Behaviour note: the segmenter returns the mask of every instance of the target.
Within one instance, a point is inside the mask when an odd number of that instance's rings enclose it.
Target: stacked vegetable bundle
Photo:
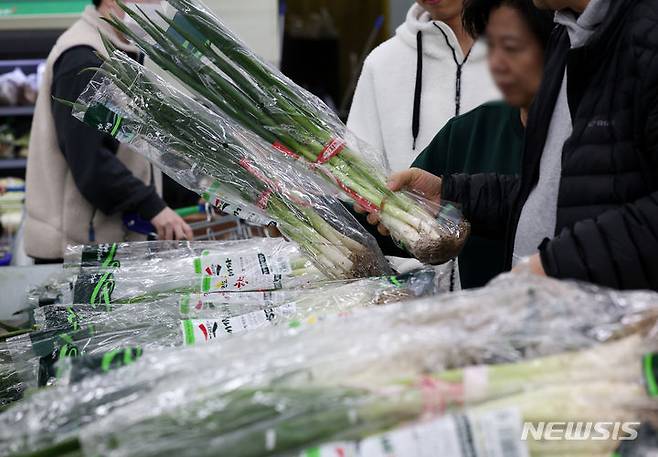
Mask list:
[[[534,425],[541,421],[625,421],[650,425],[658,416],[654,369],[645,368],[655,361],[658,344],[654,334],[658,308],[655,294],[609,292],[546,280],[526,284],[511,276],[486,289],[446,296],[438,307],[431,299],[357,312],[349,319],[329,320],[318,325],[247,333],[242,338],[222,341],[220,352],[211,344],[188,349],[143,354],[137,362],[116,371],[38,393],[0,417],[0,453],[25,452],[35,455],[65,455],[73,451],[88,455],[229,455],[252,456],[277,455],[321,455],[338,440],[347,448],[356,440],[363,440],[359,449],[385,442],[389,453],[396,450],[410,456],[417,447],[394,448],[409,430],[389,431],[421,417],[457,414],[416,426],[412,435],[428,442],[414,444],[436,453],[442,444],[458,443],[453,455],[527,455],[525,444],[518,438],[523,420]],[[614,449],[619,442],[600,440],[546,442],[531,435],[527,444],[533,456],[601,455]],[[473,433],[470,440],[458,435],[469,430]],[[502,448],[511,452],[494,454]]]
[[[366,156],[367,146],[350,136],[341,122],[317,99],[288,80],[276,70],[263,63],[224,27],[221,22],[200,4],[191,0],[171,0],[171,14],[148,17],[119,3],[141,28],[140,33],[129,29],[121,20],[110,21],[120,32],[129,37],[159,66],[176,77],[194,93],[210,103],[223,118],[239,124],[262,140],[266,146],[262,151],[273,157],[290,158],[303,162],[349,200],[356,202],[370,211],[377,212],[396,240],[421,261],[429,263],[442,263],[458,255],[469,231],[468,225],[454,207],[447,205],[439,208],[404,193],[390,191],[387,187],[383,167],[376,165],[375,155]],[[132,98],[138,94],[127,94]]]
[[[84,373],[102,372],[104,364],[114,366],[124,358],[131,362],[144,352],[212,341],[248,331],[283,324],[298,326],[347,312],[351,309],[437,293],[438,275],[432,270],[423,270],[407,275],[356,280],[328,281],[307,261],[300,258],[300,252],[294,244],[280,239],[255,239],[235,242],[152,242],[107,244],[72,248],[67,251],[66,270],[77,270],[76,278],[71,280],[73,294],[62,293],[57,303],[39,307],[33,311],[36,330],[9,338],[0,350],[0,384],[4,393],[1,401],[15,400],[27,388],[41,387],[62,379],[79,380]]]
[[[262,141],[243,129],[229,123],[172,87],[122,53],[114,52],[111,43],[105,42],[111,55],[74,107],[74,113],[87,123],[115,136],[143,154],[176,180],[213,202],[218,194],[223,200],[247,206],[253,212],[261,212],[276,221],[281,232],[298,243],[324,273],[335,278],[363,277],[387,272],[387,265],[374,240],[335,199],[323,196],[324,190],[314,183],[308,171],[287,160],[264,155]]]

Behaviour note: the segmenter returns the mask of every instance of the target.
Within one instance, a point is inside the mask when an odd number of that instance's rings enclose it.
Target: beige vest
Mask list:
[[[89,226],[92,221],[95,232],[95,242],[102,243],[144,239],[140,236],[127,231],[123,227],[121,214],[106,215],[95,209],[79,192],[58,143],[51,108],[51,90],[54,64],[62,53],[73,47],[83,45],[92,47],[102,55],[106,55],[99,32],[110,38],[117,47],[126,51],[136,52],[136,48],[119,41],[110,26],[101,20],[94,6],[88,6],[80,19],[59,38],[48,57],[37,101],[32,125],[26,176],[26,201],[25,246],[26,253],[33,257],[49,259],[62,258],[65,247],[70,244],[87,244],[91,242],[89,238]],[[136,177],[148,184],[151,180],[151,167],[145,159],[125,145],[121,145],[116,155]]]

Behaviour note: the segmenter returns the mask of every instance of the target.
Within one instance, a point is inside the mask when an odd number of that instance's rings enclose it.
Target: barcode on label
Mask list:
[[[519,436],[516,434],[517,430],[511,430],[507,429],[501,431],[500,442],[501,448],[503,455],[511,457],[521,457],[522,454],[519,451]]]
[[[490,412],[474,414],[468,415],[468,421],[471,425],[476,453],[476,457],[529,457],[529,453],[525,442],[521,441],[522,429],[522,418],[520,412],[516,409],[507,409]]]
[[[521,439],[521,415],[517,410],[511,409],[491,412],[463,415],[450,415],[411,426],[404,427],[385,433],[373,436],[351,444],[342,442],[326,444],[303,452],[302,457],[327,457],[336,455],[353,457],[499,457],[529,457],[527,446]],[[349,454],[336,454],[337,449],[340,453],[349,450]]]

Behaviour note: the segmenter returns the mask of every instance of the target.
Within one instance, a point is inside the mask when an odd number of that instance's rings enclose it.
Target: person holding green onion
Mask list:
[[[63,251],[67,244],[102,243],[138,239],[142,236],[127,231],[122,220],[122,213],[136,213],[152,223],[161,239],[183,239],[192,237],[192,232],[188,224],[166,205],[154,187],[159,176],[147,161],[133,151],[72,117],[70,107],[53,102],[53,98],[75,100],[93,77],[93,72],[83,70],[99,65],[100,61],[97,54],[106,54],[99,30],[120,49],[135,58],[139,58],[138,50],[102,19],[113,15],[124,17],[115,0],[93,0],[94,4],[87,7],[79,20],[60,37],[49,55],[35,110],[27,168],[26,193],[25,251],[39,263],[61,262]]]
[[[489,102],[467,113],[450,120],[411,166],[428,171],[437,176],[455,173],[475,173],[494,172],[507,175],[514,175],[520,172],[525,127],[529,110],[542,80],[544,53],[553,25],[553,15],[536,9],[531,0],[492,0],[482,4],[480,8],[470,8],[465,11],[464,25],[474,36],[484,36],[488,49],[488,61],[493,78],[504,97],[504,101]],[[494,239],[471,235],[459,257],[459,276],[462,288],[482,287],[491,279],[503,271],[504,243],[501,238]]]
[[[505,267],[558,278],[581,280],[617,289],[658,289],[658,99],[658,33],[658,4],[653,0],[534,0],[535,6],[555,11],[556,26],[548,46],[543,82],[528,114],[521,177],[488,173],[472,174],[445,174],[441,177],[415,167],[391,177],[389,185],[392,189],[411,188],[434,200],[458,201],[471,222],[473,233],[488,236],[504,236],[506,241]],[[476,8],[488,0],[471,0],[465,9]]]

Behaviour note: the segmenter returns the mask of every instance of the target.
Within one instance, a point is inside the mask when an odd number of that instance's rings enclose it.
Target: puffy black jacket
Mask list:
[[[552,277],[580,279],[619,289],[647,288],[658,290],[658,0],[613,0],[608,17],[585,47],[571,50],[567,31],[562,25],[555,28],[548,51],[544,80],[529,115],[521,177],[486,175],[456,175],[444,177],[443,198],[460,202],[473,224],[474,234],[506,236],[507,250],[507,268],[511,266],[516,229],[523,206],[538,180],[540,160],[566,66],[567,70],[568,102],[573,121],[573,133],[565,143],[562,155],[562,175],[559,190],[555,238],[544,241],[539,248],[544,269]]]

